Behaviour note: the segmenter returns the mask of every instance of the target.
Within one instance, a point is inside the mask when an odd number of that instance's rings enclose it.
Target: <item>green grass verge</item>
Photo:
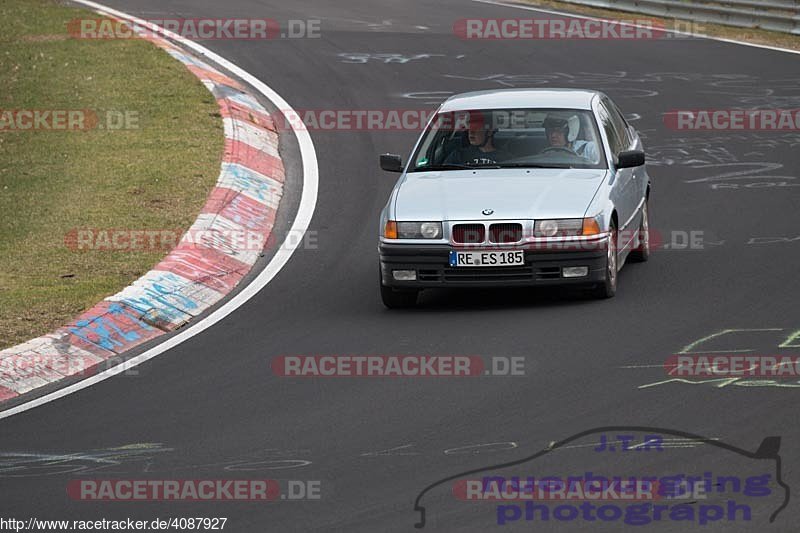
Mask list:
[[[166,252],[73,251],[64,244],[65,235],[73,228],[175,229],[188,227],[198,214],[218,176],[224,139],[218,107],[212,95],[184,66],[150,43],[142,40],[95,40],[69,39],[66,23],[78,17],[99,18],[92,12],[62,6],[50,0],[2,0],[0,10],[0,110],[93,109],[104,120],[106,110],[132,113],[137,119],[136,128],[120,130],[96,129],[85,131],[0,131],[0,349],[48,332],[135,280],[160,260]]]

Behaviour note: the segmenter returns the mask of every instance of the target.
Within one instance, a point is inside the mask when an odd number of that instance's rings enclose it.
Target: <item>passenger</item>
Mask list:
[[[544,121],[545,134],[550,148],[565,148],[570,150],[576,154],[593,162],[597,162],[599,157],[595,141],[579,140],[569,141],[570,127],[568,119],[559,115],[549,114]],[[580,127],[579,122],[576,129]]]
[[[501,149],[497,149],[494,144],[494,135],[496,131],[491,125],[486,123],[483,113],[470,112],[468,133],[469,147],[461,148],[453,152],[445,159],[444,164],[460,164],[474,166],[497,164],[512,157],[509,153]]]

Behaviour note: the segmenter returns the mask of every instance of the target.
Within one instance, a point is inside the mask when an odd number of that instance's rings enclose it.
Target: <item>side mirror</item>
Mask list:
[[[380,157],[380,165],[383,170],[391,172],[403,172],[403,165],[401,157],[399,155],[391,154],[381,154]]]
[[[628,168],[641,166],[645,164],[645,152],[638,150],[622,151],[617,156],[618,159],[617,168]]]

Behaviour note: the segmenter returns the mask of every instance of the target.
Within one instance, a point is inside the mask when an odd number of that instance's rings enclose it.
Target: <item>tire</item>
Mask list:
[[[414,289],[399,290],[383,285],[379,267],[379,281],[381,297],[384,306],[390,309],[395,309],[410,308],[415,306],[417,302],[417,298],[419,291]]]
[[[618,274],[617,234],[616,224],[612,221],[609,231],[609,241],[607,249],[606,265],[605,280],[596,286],[594,292],[595,297],[601,299],[611,298],[616,294]]]
[[[629,254],[629,259],[634,262],[644,262],[648,261],[651,252],[650,243],[649,220],[649,214],[648,201],[646,200],[643,207],[642,218],[639,233],[639,246]]]

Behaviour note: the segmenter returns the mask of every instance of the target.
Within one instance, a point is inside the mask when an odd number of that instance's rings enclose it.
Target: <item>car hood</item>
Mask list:
[[[397,220],[421,221],[430,220],[491,220],[561,218],[579,218],[583,216],[590,202],[607,175],[607,169],[484,169],[476,171],[459,171],[416,172],[407,174],[398,191],[395,204],[395,215]],[[481,214],[486,209],[494,211],[490,216]]]

